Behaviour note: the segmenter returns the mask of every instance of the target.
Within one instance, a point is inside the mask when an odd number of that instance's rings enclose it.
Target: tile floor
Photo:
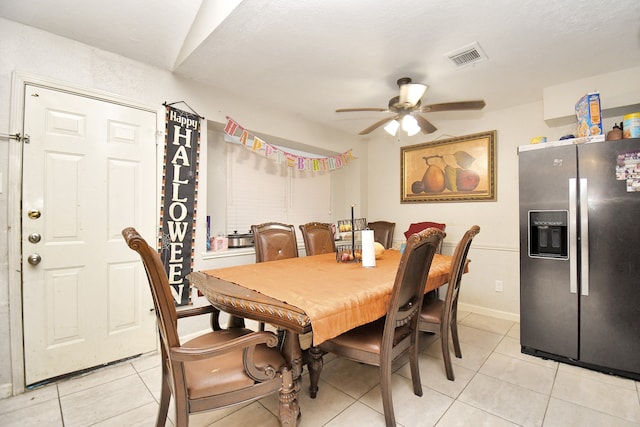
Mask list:
[[[607,375],[521,354],[519,346],[519,324],[472,313],[459,313],[463,359],[453,358],[456,379],[453,383],[446,379],[437,336],[421,335],[420,367],[424,393],[422,397],[413,396],[408,365],[404,362],[399,363],[393,377],[393,398],[398,425],[407,427],[430,426],[542,426],[546,427],[597,426],[640,426],[640,382]],[[93,426],[154,426],[161,374],[158,355],[149,355],[37,389],[18,396],[0,401],[0,426],[61,426],[70,427]],[[377,368],[354,363],[340,358],[327,358],[321,378],[319,396],[313,400],[308,395],[308,377],[305,369],[299,401],[302,410],[301,427],[320,426],[384,426]],[[191,416],[190,426],[207,426],[242,427],[277,426],[277,395],[250,404]]]

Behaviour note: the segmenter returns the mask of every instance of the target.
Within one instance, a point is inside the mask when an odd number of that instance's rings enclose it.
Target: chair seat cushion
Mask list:
[[[252,386],[255,382],[245,372],[243,364],[243,350],[238,350],[204,360],[184,363],[188,392],[190,399],[222,394],[232,391]],[[182,348],[206,348],[218,343],[226,342],[230,340],[252,332],[251,330],[242,328],[231,328],[229,329],[207,333],[182,344]],[[277,370],[286,363],[279,351],[275,348],[271,348],[263,344],[256,346],[255,365],[259,367],[271,366]]]
[[[420,316],[420,320],[424,322],[437,323],[441,323],[442,316],[444,304],[444,301],[436,298],[427,300],[425,297],[421,311]]]
[[[345,354],[335,349],[338,347],[345,349],[350,349],[375,354],[379,354],[381,350],[384,326],[385,326],[385,319],[384,317],[375,321],[348,331],[320,345],[321,350],[323,347],[332,353]],[[410,328],[407,326],[396,328],[395,333],[394,342],[398,342],[405,337],[410,334]]]

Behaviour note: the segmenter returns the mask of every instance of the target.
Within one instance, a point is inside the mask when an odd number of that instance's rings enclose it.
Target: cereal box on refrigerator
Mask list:
[[[600,96],[598,92],[593,92],[585,95],[577,102],[575,107],[578,124],[577,137],[583,137],[595,135],[601,135],[603,132],[601,117],[601,113]]]

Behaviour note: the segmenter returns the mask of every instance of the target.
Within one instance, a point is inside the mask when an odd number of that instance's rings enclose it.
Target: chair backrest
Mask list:
[[[395,227],[395,222],[379,221],[375,221],[373,222],[368,222],[368,228],[374,231],[374,240],[382,244],[386,250],[391,248],[393,244],[393,238]]]
[[[446,224],[442,223],[432,222],[428,222],[411,223],[407,231],[404,232],[405,238],[408,239],[412,234],[417,233],[425,229],[430,228],[437,228],[443,231],[446,229]]]
[[[394,284],[387,313],[383,342],[383,346],[394,346],[395,328],[409,324],[412,331],[416,331],[429,270],[435,253],[446,233],[436,228],[429,228],[418,233],[411,235],[407,241],[406,246],[401,258]]]
[[[446,229],[446,224],[442,223],[432,222],[428,222],[411,223],[407,231],[404,232],[405,238],[408,239],[412,234],[417,233],[425,229],[430,228],[437,228],[443,231]],[[438,248],[437,253],[441,253],[442,247],[442,242]]]
[[[256,263],[298,257],[298,252],[297,243],[294,226],[276,222],[271,222],[258,225],[252,225],[251,229],[254,236]]]
[[[468,230],[467,230],[458,243],[453,255],[447,293],[445,299],[444,313],[442,323],[449,322],[451,313],[457,305],[461,280],[466,266],[468,253],[473,239],[480,231],[480,226],[474,225]]]
[[[332,224],[315,222],[299,225],[303,237],[306,255],[309,256],[327,253],[336,252],[335,237],[331,225]]]
[[[128,227],[122,230],[122,234],[128,246],[139,254],[145,269],[154,303],[157,318],[161,344],[164,351],[168,353],[170,348],[180,346],[180,343],[177,330],[177,314],[173,297],[171,293],[170,286],[165,268],[157,251],[148,245],[144,238],[140,236],[136,229],[132,227]]]

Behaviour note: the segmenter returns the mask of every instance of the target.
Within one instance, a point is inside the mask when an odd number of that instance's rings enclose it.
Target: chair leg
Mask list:
[[[418,396],[422,396],[423,394],[420,375],[419,371],[418,356],[418,346],[416,341],[414,343],[409,351],[410,363],[411,374],[414,392],[414,394]]]
[[[188,427],[189,423],[189,415],[186,403],[185,401],[183,405],[179,405],[176,398],[175,406],[176,410],[175,418],[176,416],[176,420],[175,427]]]
[[[168,412],[169,405],[171,397],[171,392],[170,387],[168,382],[168,378],[164,371],[166,370],[163,363],[163,368],[161,388],[161,392],[158,411],[156,422],[156,427],[164,427],[166,423]]]
[[[175,419],[175,427],[188,427],[189,423],[189,419],[190,411],[189,413],[188,393],[187,389],[186,384],[183,383],[182,385],[176,383],[174,388],[175,394],[173,395],[174,399]],[[167,379],[167,384],[169,383],[169,379],[168,374],[165,378]],[[183,394],[175,390],[184,390]]]
[[[171,398],[171,391],[169,379],[168,357],[164,346],[161,342],[160,346],[161,368],[161,385],[159,405],[156,423],[156,427],[163,427],[165,426],[168,414],[168,410]]]
[[[381,391],[386,427],[396,427],[391,390],[391,360],[385,362],[383,359],[380,367],[381,371]]]
[[[216,309],[215,308],[213,312],[212,312],[210,317],[211,317],[210,321],[211,325],[213,331],[217,331],[222,330],[221,326],[219,322],[220,310]]]
[[[458,336],[457,323],[457,316],[454,314],[452,317],[452,322],[450,327],[451,329],[451,333],[456,357],[458,358],[462,358],[461,349]]]
[[[286,334],[286,330],[284,329],[278,328],[277,330],[277,334],[278,340],[277,347],[281,352],[283,347]]]
[[[454,382],[455,377],[453,371],[450,352],[449,349],[449,333],[450,335],[449,325],[443,323],[441,331],[441,344],[447,379]]]

